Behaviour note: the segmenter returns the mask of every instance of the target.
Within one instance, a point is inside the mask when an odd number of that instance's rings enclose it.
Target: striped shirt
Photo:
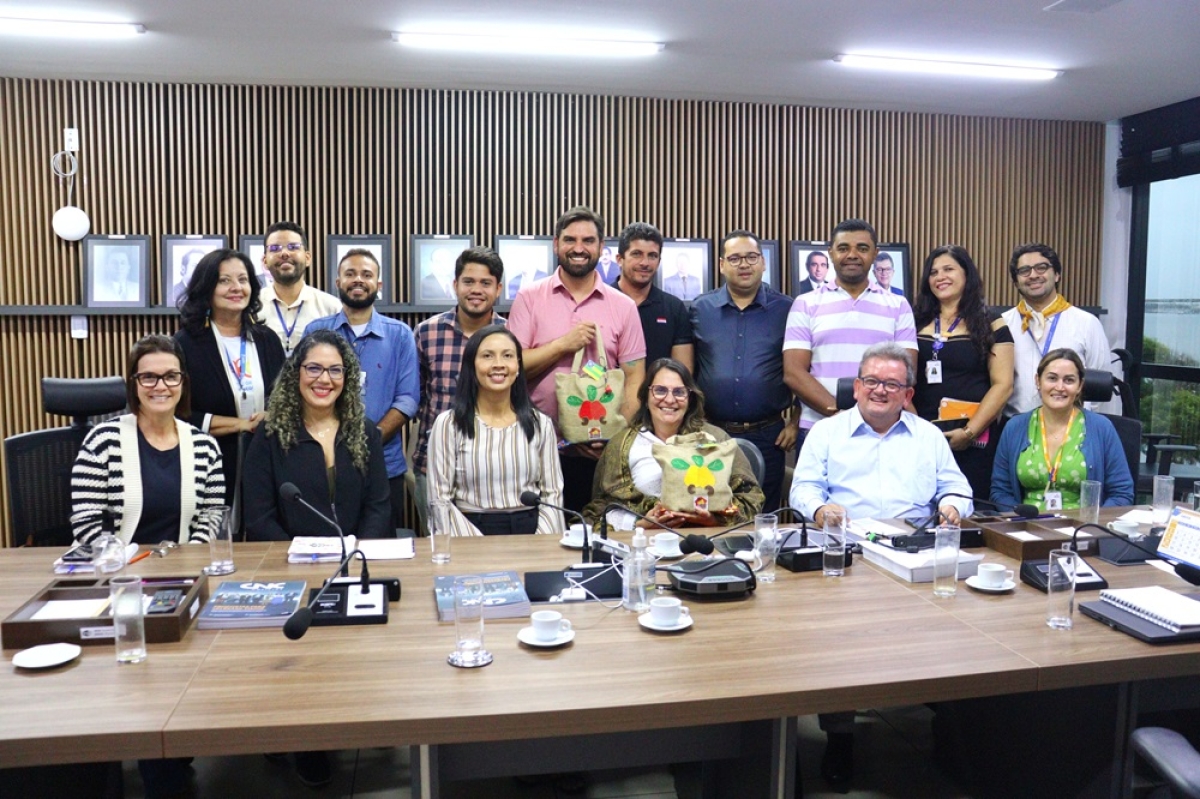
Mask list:
[[[129,544],[138,527],[144,503],[136,415],[128,414],[98,425],[88,435],[76,459],[72,472],[72,510],[71,521],[75,541],[87,543],[103,532],[114,532]],[[225,489],[221,455],[214,439],[184,421],[176,420],[179,439],[180,473],[180,514],[178,543],[207,541],[209,536],[201,521],[200,511],[224,504]],[[110,515],[113,530],[104,530],[104,515]]]
[[[525,510],[520,498],[525,491],[535,492],[546,502],[561,506],[563,481],[553,425],[547,416],[535,411],[536,432],[531,442],[518,422],[503,428],[491,428],[476,417],[474,439],[461,435],[454,423],[452,410],[437,416],[430,435],[428,459],[430,504],[443,500],[451,505],[453,536],[480,535],[480,531],[465,519],[462,512]],[[541,534],[561,534],[564,528],[562,513],[543,504],[539,508],[537,532]]]
[[[893,341],[906,349],[917,350],[916,332],[912,310],[905,298],[871,284],[856,300],[834,282],[796,298],[787,318],[783,350],[809,350],[812,354],[810,373],[832,394],[836,395],[837,380],[842,377],[856,377],[864,350],[873,345]],[[800,425],[806,429],[825,416],[804,405]]]

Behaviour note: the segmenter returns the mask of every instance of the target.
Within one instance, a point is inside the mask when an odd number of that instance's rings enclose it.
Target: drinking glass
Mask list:
[[[209,534],[210,565],[202,571],[211,576],[218,576],[230,574],[236,571],[233,559],[232,539],[233,535],[233,516],[230,506],[216,506],[202,511],[203,523]]]
[[[839,511],[826,510],[823,516],[823,532],[824,536],[823,551],[823,576],[843,577],[845,569],[846,537],[846,515]]]
[[[1073,625],[1073,616],[1075,592],[1075,583],[1077,564],[1077,555],[1072,549],[1052,550],[1049,554],[1047,581],[1047,592],[1048,596],[1046,622],[1053,629],[1071,629]]]
[[[142,582],[138,575],[121,575],[112,577],[109,582],[111,611],[114,627],[114,636],[116,647],[116,661],[121,664],[139,663],[147,657]]]
[[[1079,518],[1082,524],[1098,524],[1103,485],[1101,481],[1085,480],[1081,483]]]
[[[773,583],[776,578],[775,566],[778,549],[777,524],[778,520],[776,514],[757,514],[754,523],[755,568],[757,581],[761,583]]]
[[[947,598],[955,595],[957,588],[957,573],[961,531],[957,525],[940,525],[935,528],[933,556],[933,592],[935,597]]]
[[[450,563],[451,557],[451,512],[450,503],[443,501],[435,501],[430,504],[429,522],[430,528],[430,538],[432,553],[432,562],[440,564]]]
[[[110,573],[120,571],[127,565],[126,546],[123,540],[115,535],[107,533],[98,536],[92,541],[93,565],[97,573]]]
[[[1154,526],[1165,526],[1168,521],[1174,505],[1174,478],[1169,475],[1155,475],[1153,482],[1152,522]]]
[[[483,589],[483,580],[478,574],[455,577],[454,586],[455,627],[456,649],[448,657],[448,661],[456,667],[471,668],[484,666],[492,662],[493,656],[484,648]]]

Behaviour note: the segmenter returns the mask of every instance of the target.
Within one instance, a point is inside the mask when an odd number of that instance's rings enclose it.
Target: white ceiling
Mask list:
[[[500,89],[771,102],[806,105],[1052,119],[1107,121],[1200,95],[1200,0],[1067,0],[1063,5],[1106,7],[1094,13],[1042,10],[1050,0],[589,0],[33,0],[0,0],[0,13],[141,22],[149,32],[134,39],[95,43],[0,37],[0,76],[183,82]],[[667,44],[656,58],[626,60],[475,56],[406,50],[390,41],[391,30],[436,30],[459,25],[494,31],[547,27],[580,30],[584,35],[650,38]],[[1051,82],[1023,83],[870,73],[843,67],[830,59],[845,51],[920,54],[1050,66],[1066,72]]]

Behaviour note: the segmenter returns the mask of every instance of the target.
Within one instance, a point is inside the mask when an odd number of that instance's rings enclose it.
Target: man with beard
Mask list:
[[[654,226],[644,223],[632,223],[620,235],[616,260],[620,270],[619,277],[611,284],[637,303],[646,347],[646,363],[649,364],[662,357],[672,357],[693,371],[694,351],[692,328],[687,309],[682,300],[653,285],[654,277],[661,263],[662,235]]]
[[[280,338],[286,355],[290,356],[308,324],[319,318],[337,313],[341,307],[336,297],[307,285],[305,277],[312,260],[304,229],[294,222],[282,221],[271,225],[267,232],[262,262],[273,278],[273,283],[264,283],[260,293],[262,308],[260,321],[275,332]]]
[[[555,273],[545,280],[522,286],[510,311],[508,325],[524,348],[523,359],[534,405],[553,420],[561,435],[554,375],[570,371],[575,352],[585,348],[584,362],[597,361],[596,345],[604,347],[609,368],[620,366],[625,376],[624,401],[620,412],[629,420],[638,407],[637,392],[644,376],[645,342],[636,305],[631,299],[599,279],[595,271],[603,245],[603,221],[592,209],[579,205],[560,216],[555,229],[555,249],[559,265]],[[560,448],[564,485],[564,506],[580,512],[590,499],[593,476],[604,443],[599,441]]]
[[[390,488],[394,528],[402,525],[404,501],[404,474],[406,467],[400,430],[416,413],[420,398],[420,380],[416,349],[412,332],[406,324],[374,312],[373,306],[381,286],[380,267],[374,255],[368,249],[356,248],[347,252],[339,262],[337,283],[342,309],[334,315],[318,319],[309,324],[305,332],[320,329],[332,329],[350,341],[360,362],[366,416],[377,425],[381,433]]]
[[[504,264],[496,252],[486,247],[473,247],[462,252],[455,261],[453,287],[458,306],[419,323],[414,332],[420,371],[420,405],[417,417],[420,429],[412,466],[415,477],[415,500],[422,528],[426,529],[428,505],[427,482],[427,452],[430,432],[437,415],[452,408],[464,350],[469,339],[480,329],[488,325],[505,323],[505,319],[493,310],[503,285]]]

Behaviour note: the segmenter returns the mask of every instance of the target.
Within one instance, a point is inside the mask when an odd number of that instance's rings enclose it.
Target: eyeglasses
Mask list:
[[[669,395],[677,400],[687,400],[691,392],[688,388],[680,386],[675,387],[671,387],[660,385],[652,385],[649,390],[651,395],[655,398],[661,400],[666,399]]]
[[[888,394],[894,394],[902,391],[908,388],[908,385],[897,381],[882,381],[873,377],[860,377],[859,379],[862,383],[869,391],[873,391],[879,388],[883,388]]]
[[[1021,277],[1026,277],[1035,271],[1038,276],[1044,275],[1052,268],[1051,264],[1047,262],[1043,262],[1029,266],[1024,266],[1017,269],[1016,274]]]
[[[273,253],[277,253],[286,249],[289,252],[296,252],[303,251],[305,247],[303,243],[293,242],[283,244],[270,244],[266,246],[267,251]]]
[[[300,367],[308,377],[314,380],[319,379],[323,373],[327,372],[331,380],[338,381],[344,379],[346,370],[344,366],[340,365],[334,365],[329,367],[325,367],[315,363],[304,363]]]
[[[744,255],[738,254],[725,257],[724,259],[730,266],[737,267],[744,263],[750,266],[756,266],[763,260],[763,256],[759,253],[749,253]]]
[[[183,374],[178,371],[172,371],[164,374],[159,374],[148,372],[136,373],[134,377],[139,385],[144,388],[151,389],[155,387],[160,380],[169,388],[179,387],[183,381]]]

